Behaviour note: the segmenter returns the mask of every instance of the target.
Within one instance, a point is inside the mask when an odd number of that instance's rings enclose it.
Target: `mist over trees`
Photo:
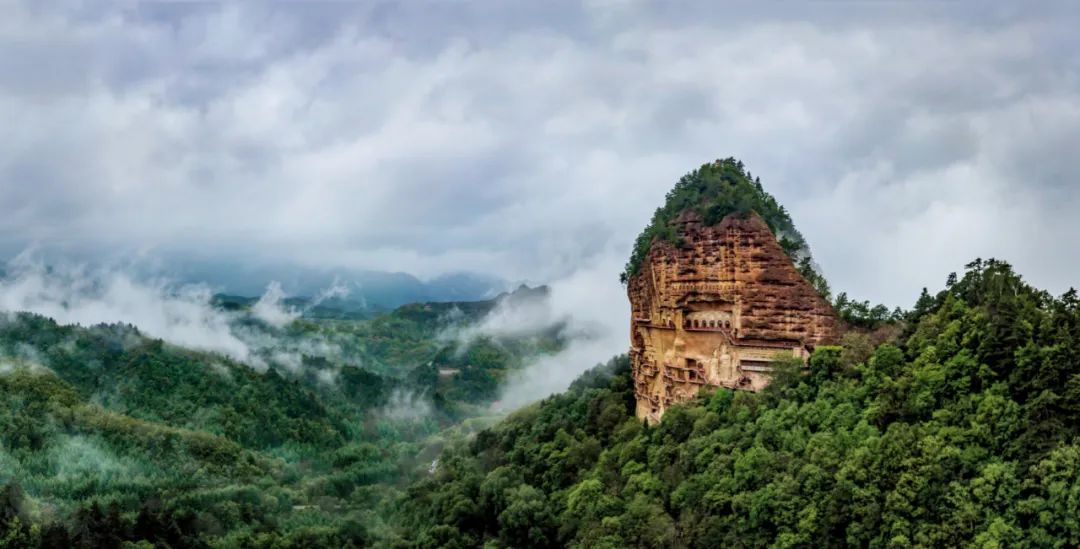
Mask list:
[[[583,375],[565,392],[519,410],[503,420],[488,408],[509,374],[531,356],[561,349],[560,329],[524,330],[498,314],[502,335],[471,329],[494,310],[494,302],[412,305],[366,320],[297,318],[275,336],[361,342],[363,347],[346,349],[364,365],[335,364],[325,356],[305,355],[298,370],[272,363],[264,373],[220,354],[192,351],[147,337],[131,325],[66,326],[34,314],[7,315],[0,322],[0,538],[5,547],[117,547],[138,543],[172,547],[550,547],[712,547],[717,545],[934,546],[1038,546],[1080,543],[1075,522],[1080,473],[1080,300],[1074,290],[1057,297],[1031,287],[1001,260],[975,260],[934,295],[925,290],[908,312],[836,296],[836,308],[851,328],[841,346],[817,348],[807,370],[779,368],[770,387],[759,394],[719,389],[669,411],[654,427],[636,420],[628,361],[622,356]]]
[[[460,437],[498,418],[491,408],[508,376],[539,356],[560,352],[566,342],[557,322],[538,323],[511,333],[492,333],[474,328],[511,296],[480,302],[412,304],[367,320],[293,317],[285,324],[265,323],[257,310],[240,327],[268,338],[265,370],[222,354],[189,350],[148,336],[129,324],[63,325],[37,314],[0,314],[0,547],[118,547],[137,542],[162,547],[359,547],[388,538],[402,484],[427,471],[446,438]],[[231,310],[242,319],[254,299]],[[468,338],[451,335],[468,329]]]
[[[806,372],[797,364],[777,370],[771,387],[759,394],[719,389],[670,410],[658,426],[636,420],[628,361],[622,356],[583,375],[566,391],[503,418],[489,408],[509,375],[533,357],[562,349],[560,328],[514,323],[491,302],[410,305],[370,319],[296,318],[284,327],[264,326],[284,341],[353,341],[340,355],[302,355],[298,370],[272,361],[263,372],[221,354],[188,350],[147,336],[131,325],[69,326],[35,314],[5,315],[0,325],[0,539],[8,547],[116,547],[137,543],[174,547],[549,547],[712,547],[718,543],[742,545],[909,546],[1038,546],[1080,543],[1075,496],[1080,477],[1080,299],[1073,290],[1057,298],[1032,287],[1001,260],[975,260],[934,295],[925,290],[908,312],[836,296],[836,308],[851,328],[841,346],[817,348]],[[490,317],[504,332],[476,330]]]

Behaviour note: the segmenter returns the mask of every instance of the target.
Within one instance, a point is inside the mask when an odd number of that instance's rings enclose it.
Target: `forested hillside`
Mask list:
[[[479,322],[499,304],[487,302],[410,305],[369,320],[299,319],[280,329],[241,317],[242,327],[268,343],[255,354],[267,359],[265,372],[215,353],[190,351],[147,337],[130,325],[65,326],[38,315],[23,313],[0,316],[0,547],[118,547],[136,542],[164,547],[358,547],[396,537],[388,523],[403,484],[426,471],[445,438],[495,420],[489,407],[503,378],[533,357],[562,348],[559,326],[521,336],[453,335]],[[503,298],[543,297],[543,290],[522,290]]]
[[[660,424],[650,427],[633,417],[633,390],[625,357],[584,374],[570,389],[492,424],[489,388],[531,354],[559,348],[558,331],[516,339],[446,339],[447,322],[475,322],[492,306],[409,306],[369,321],[299,320],[276,336],[284,341],[318,333],[324,342],[362,341],[333,360],[308,357],[299,373],[274,364],[264,373],[218,355],[188,351],[144,336],[131,326],[69,327],[27,313],[3,318],[0,332],[0,547],[504,547],[926,546],[1043,547],[1080,545],[1080,299],[1073,290],[1058,298],[1028,286],[1005,262],[976,261],[935,295],[925,292],[907,314],[866,313],[870,330],[852,331],[841,346],[817,348],[806,371],[782,368],[764,393],[718,390],[669,410]]]
[[[936,295],[925,293],[906,316],[900,336],[875,348],[853,336],[845,347],[819,347],[811,358],[809,371],[783,370],[763,393],[718,391],[669,410],[661,423],[651,428],[635,419],[628,361],[622,357],[585,375],[567,392],[520,411],[498,425],[444,452],[433,474],[410,487],[402,506],[402,536],[418,547],[793,547],[798,546],[941,547],[1064,547],[1080,545],[1080,300],[1074,290],[1058,298],[1028,286],[1006,263],[992,260],[971,262],[962,278],[950,277],[947,287]]]

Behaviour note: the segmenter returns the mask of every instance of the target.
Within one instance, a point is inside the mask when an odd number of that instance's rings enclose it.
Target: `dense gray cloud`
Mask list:
[[[30,245],[83,253],[189,253],[293,260],[308,265],[401,270],[425,276],[466,269],[533,281],[615,281],[633,239],[679,176],[714,157],[737,155],[789,209],[834,288],[891,305],[911,305],[921,286],[940,287],[945,276],[976,256],[1008,258],[1034,283],[1059,293],[1076,282],[1080,163],[1070,153],[1080,139],[1080,18],[1070,4],[1014,7],[1012,3],[771,3],[765,6],[635,2],[409,3],[309,2],[255,3],[58,3],[11,2],[0,25],[0,191],[0,250],[15,253]],[[596,305],[604,317],[622,320],[622,302]],[[575,274],[602,265],[607,277]]]

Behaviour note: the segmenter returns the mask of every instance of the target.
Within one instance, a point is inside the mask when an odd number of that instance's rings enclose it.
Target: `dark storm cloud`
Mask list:
[[[939,287],[945,275],[978,255],[1009,258],[1036,283],[1058,292],[1075,283],[1080,257],[1066,244],[1080,229],[1080,166],[1071,153],[1080,135],[1079,19],[1071,4],[924,2],[899,3],[797,2],[732,4],[599,1],[582,3],[346,2],[219,3],[213,2],[13,3],[0,26],[0,116],[7,130],[0,140],[0,250],[15,251],[32,244],[84,253],[151,250],[294,260],[306,264],[400,270],[426,275],[470,269],[534,280],[614,280],[633,239],[679,176],[714,157],[737,155],[791,211],[835,288],[891,304],[910,305],[921,286]],[[624,304],[617,288],[610,294],[613,319]],[[604,276],[574,275],[583,268],[604,271]]]

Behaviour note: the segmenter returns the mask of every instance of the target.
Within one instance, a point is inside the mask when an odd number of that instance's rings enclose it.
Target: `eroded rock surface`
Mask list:
[[[693,212],[686,212],[676,221],[681,243],[655,242],[639,272],[627,282],[632,309],[631,330],[631,356],[637,403],[636,416],[656,422],[670,404],[693,398],[701,387],[707,385],[757,391],[767,385],[774,361],[791,357],[805,360],[814,346],[836,342],[839,322],[831,306],[797,270],[764,221],[755,214],[732,214],[709,228]]]

